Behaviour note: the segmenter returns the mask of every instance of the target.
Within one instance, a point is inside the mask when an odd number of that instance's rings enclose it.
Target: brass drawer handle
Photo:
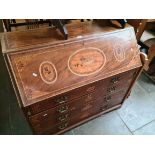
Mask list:
[[[67,120],[68,118],[68,114],[61,116],[57,119],[62,122]]]
[[[107,92],[111,93],[116,91],[116,86],[113,86],[109,88],[108,87]]]
[[[114,77],[111,79],[111,83],[115,84],[116,83],[120,81],[120,77]]]
[[[67,123],[60,125],[58,128],[62,130],[63,129],[67,127],[68,125],[68,121]]]
[[[105,102],[109,102],[112,98],[111,96],[108,96],[104,98]]]
[[[68,98],[66,96],[62,96],[58,98],[54,101],[60,104],[67,102]]]
[[[93,97],[92,98],[92,94],[88,94],[85,99],[85,102],[91,101]]]
[[[58,111],[59,113],[63,113],[68,111],[68,106],[63,106],[59,108]]]

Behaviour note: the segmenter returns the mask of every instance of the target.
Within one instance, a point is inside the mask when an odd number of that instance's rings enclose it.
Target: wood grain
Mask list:
[[[69,36],[68,40],[63,40],[63,37],[56,29],[46,28],[35,30],[16,32],[11,32],[5,33],[2,37],[2,51],[5,58],[12,81],[21,106],[29,123],[35,134],[60,134],[68,130],[111,110],[118,108],[124,101],[126,99],[144,64],[141,62],[139,49],[138,48],[133,28],[127,25],[125,29],[119,29],[112,27],[104,27],[96,22],[88,22],[67,25]]]
[[[31,50],[25,52],[19,53],[9,53],[8,57],[11,63],[11,66],[15,74],[15,78],[20,91],[21,98],[24,106],[30,105],[34,103],[53,96],[64,93],[77,87],[91,83],[93,81],[97,81],[104,78],[107,78],[115,74],[129,70],[129,69],[141,66],[139,56],[139,52],[135,43],[135,38],[129,37],[133,34],[130,28],[120,32],[119,33],[119,39],[118,36],[118,32],[112,33],[109,35],[98,36],[98,38],[92,39],[85,41],[83,46],[83,40],[78,43],[73,43],[66,45],[62,45],[56,48],[46,48],[33,51]],[[44,81],[41,74],[39,69],[41,65],[46,62],[50,62],[55,66],[53,73],[54,80],[50,83]],[[83,49],[84,47],[87,58],[83,57],[81,54],[75,57],[76,60],[72,60],[71,69],[68,65],[68,62],[72,56],[77,50]],[[90,53],[90,47],[101,50],[104,56],[98,56],[102,53],[98,53],[97,58],[95,53]],[[82,61],[87,61],[87,67],[81,66],[81,57],[83,58]],[[122,55],[118,59],[119,55],[114,53],[122,52],[120,51],[124,52],[122,60]],[[88,57],[88,53],[91,54],[91,61]],[[64,78],[65,82],[61,82]],[[72,67],[74,63],[74,68]],[[75,72],[75,67],[77,68]],[[85,59],[89,59],[89,61]]]

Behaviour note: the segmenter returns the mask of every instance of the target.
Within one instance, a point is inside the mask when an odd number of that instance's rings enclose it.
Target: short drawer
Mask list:
[[[116,93],[112,94],[108,94],[105,96],[104,97],[104,102],[106,102],[108,106],[108,108],[110,108],[119,104],[121,104],[124,98],[126,93],[127,93],[127,89],[124,89]]]
[[[115,75],[109,78],[109,81],[108,86],[114,85],[118,85],[126,83],[128,81],[129,81],[133,80],[133,76],[136,72],[136,70],[134,69],[123,73],[117,74],[119,75]]]

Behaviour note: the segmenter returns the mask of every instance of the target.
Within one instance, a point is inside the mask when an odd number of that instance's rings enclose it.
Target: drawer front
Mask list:
[[[51,108],[50,110],[46,110],[46,111],[40,113],[33,116],[29,117],[29,119],[32,125],[37,125],[35,124],[40,123],[46,121],[50,121],[51,123],[52,124],[59,123],[64,120],[65,122],[65,120],[61,118],[67,117],[66,119],[75,115],[78,113],[80,108],[89,105],[89,103],[90,103],[97,99],[100,100],[102,99],[103,100],[104,91],[98,91],[95,93],[91,93],[81,97],[81,98],[73,100],[72,102],[63,104],[59,106],[54,107],[56,108]]]
[[[35,133],[40,134],[53,134],[64,129],[81,121],[102,111],[104,107],[105,110],[106,108],[108,106],[103,103],[103,97],[102,100],[93,101],[86,103],[81,103],[84,105],[79,108],[79,109],[74,112],[76,113],[69,113],[69,116],[67,120],[60,122],[56,124],[51,123],[51,121],[49,120],[45,120],[44,122],[33,125],[33,130],[34,128]]]
[[[83,120],[88,118],[92,116],[108,109],[121,103],[127,90],[125,89],[111,95],[107,95],[100,97],[100,99],[95,100],[88,102],[82,102],[80,106],[75,110],[71,111],[69,111],[58,117],[56,118],[60,118],[64,120],[62,121],[58,121],[52,122],[53,119],[51,118],[54,116],[50,116],[48,119],[44,120],[41,121],[41,120],[33,124],[33,127],[36,133],[41,134],[53,134],[62,130]]]
[[[111,93],[112,93],[112,89],[116,89],[115,88],[111,88],[111,90],[106,89],[109,88],[115,85],[115,87],[120,87],[116,90],[120,89],[121,85],[127,82],[127,81],[130,82],[133,78],[133,74],[135,73],[135,69],[127,72],[122,73],[118,75],[116,75],[107,79],[101,80],[94,83],[90,84],[86,86],[81,87],[60,95],[51,99],[46,100],[39,103],[34,104],[30,106],[31,115],[32,114],[36,114],[38,113],[54,107],[62,104],[67,103],[71,101],[77,99],[75,98],[79,98],[82,96],[87,94],[94,93],[98,94],[98,92],[102,91],[104,94],[106,90],[108,92]]]
[[[109,80],[107,79],[106,78],[105,82],[101,81],[96,82],[79,88],[68,92],[60,95],[51,99],[49,99],[45,101],[40,102],[30,106],[31,115],[32,114],[36,114],[45,110],[52,108],[56,106],[63,105],[61,104],[67,103],[82,97],[82,96],[92,93],[97,92],[95,93],[99,92],[97,90],[101,89],[103,86],[104,83],[104,86],[108,84],[107,81]]]
[[[111,97],[113,93],[115,97],[119,91],[123,89],[126,90],[128,89],[131,79],[130,79],[124,83],[126,84],[122,83],[122,81],[116,84],[114,84],[108,87],[104,87],[101,89],[99,89],[93,93],[92,93],[85,95],[78,99],[76,99],[69,103],[65,103],[59,106],[54,107],[56,108],[50,108],[52,109],[48,110],[45,111],[30,117],[30,122],[33,124],[35,124],[43,122],[45,120],[50,120],[52,124],[57,123],[61,123],[59,122],[68,119],[68,117],[72,117],[73,112],[74,113],[82,107],[85,107],[87,104],[88,103],[97,99],[103,99],[105,95]]]
[[[105,96],[104,97],[104,102],[107,103],[108,107],[107,105],[107,108],[110,108],[122,103],[123,100],[126,93],[127,93],[127,89],[124,89],[116,93],[112,94],[108,94]]]

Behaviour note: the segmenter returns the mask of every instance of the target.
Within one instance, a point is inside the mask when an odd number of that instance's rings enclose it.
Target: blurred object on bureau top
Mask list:
[[[65,26],[67,24],[73,21],[75,21],[75,19],[25,19],[21,20],[11,19],[3,19],[3,21],[5,29],[7,32],[15,30],[23,30],[23,28],[26,29],[33,29],[42,27],[46,26],[51,27],[49,26],[59,29],[59,30],[64,37],[64,39],[67,39],[68,37],[68,32]],[[125,19],[117,19],[113,20],[107,19],[99,19],[101,20],[98,20],[102,22],[102,26],[106,26],[110,24],[109,23],[114,26],[118,28],[124,28],[127,22]],[[91,21],[94,19],[76,19],[76,21],[79,20],[80,22]]]

